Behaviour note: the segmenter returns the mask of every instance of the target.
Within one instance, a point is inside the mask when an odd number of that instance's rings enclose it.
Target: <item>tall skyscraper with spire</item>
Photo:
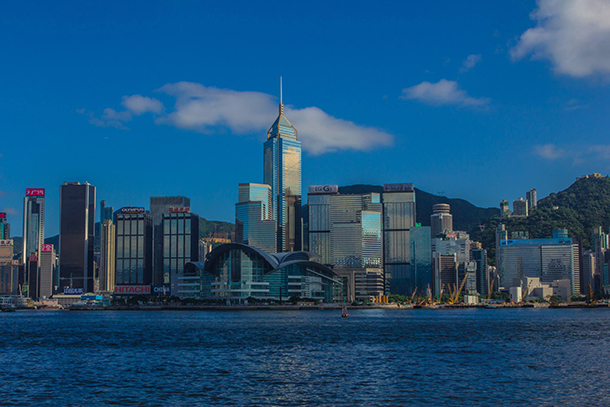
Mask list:
[[[277,221],[277,252],[283,252],[300,250],[302,241],[301,214],[301,197],[302,193],[301,180],[301,143],[298,137],[298,131],[284,115],[284,110],[281,77],[280,79],[280,94],[279,115],[267,133],[267,140],[264,144],[264,183],[271,187],[272,202],[271,204],[273,220]]]

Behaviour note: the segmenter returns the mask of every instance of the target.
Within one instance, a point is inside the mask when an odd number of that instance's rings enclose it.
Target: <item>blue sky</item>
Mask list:
[[[58,231],[59,185],[64,181],[88,181],[97,187],[99,198],[114,206],[147,206],[150,195],[189,195],[194,212],[209,219],[233,221],[238,182],[262,181],[262,144],[277,112],[279,76],[283,76],[287,115],[299,130],[303,144],[303,185],[409,182],[424,190],[464,198],[480,206],[497,206],[501,199],[512,201],[534,186],[541,197],[568,186],[576,176],[593,172],[608,173],[610,108],[610,6],[603,0],[530,1],[322,2],[148,2],[1,2],[0,7],[0,85],[3,91],[0,100],[0,209],[8,212],[14,235],[21,235],[22,200],[26,187],[47,188],[47,236]]]

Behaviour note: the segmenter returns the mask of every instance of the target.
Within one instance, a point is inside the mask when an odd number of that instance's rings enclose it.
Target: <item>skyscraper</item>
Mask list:
[[[450,204],[433,204],[433,213],[431,216],[431,235],[434,239],[437,235],[453,231],[453,225],[452,216],[450,212]]]
[[[384,264],[384,273],[386,294],[395,294],[406,295],[411,293],[415,285],[411,273],[410,230],[415,224],[416,213],[415,198],[415,191],[412,184],[385,184],[382,197],[383,207]]]
[[[10,225],[8,222],[7,218],[7,214],[3,212],[0,212],[0,240],[5,239],[10,239]]]
[[[54,277],[56,265],[56,255],[54,247],[52,244],[43,244],[39,256],[39,261],[40,269],[38,285],[38,298],[48,298],[53,295],[55,282],[54,281]]]
[[[192,276],[184,276],[184,266],[186,263],[199,260],[199,248],[198,244],[199,236],[199,216],[189,212],[170,209],[170,213],[163,215],[163,256],[164,274],[169,276],[169,282],[167,285],[171,284],[171,294],[183,297],[189,297],[200,292],[192,287],[193,280]]]
[[[104,220],[101,226],[100,253],[100,263],[99,286],[99,291],[114,291],[116,273],[115,270],[116,248],[116,227],[112,220],[112,214],[109,219]]]
[[[426,295],[428,289],[431,285],[432,281],[432,266],[431,261],[432,257],[431,248],[431,236],[430,227],[426,226],[420,226],[417,223],[410,231],[409,235],[411,260],[411,283],[407,289],[407,295],[409,291],[417,287],[419,295]]]
[[[284,115],[281,86],[280,87],[280,96],[279,115],[267,133],[267,140],[264,144],[264,184],[271,186],[272,202],[272,219],[277,222],[277,252],[284,252],[300,250],[302,237],[301,216],[301,143],[298,138],[298,131]]]
[[[84,292],[92,292],[94,288],[94,235],[96,188],[88,183],[82,184],[78,182],[64,182],[60,189],[60,230],[59,239],[60,269],[60,287],[82,288]]]
[[[103,225],[106,220],[113,220],[113,207],[109,206],[106,206],[106,202],[107,201],[103,200],[100,203],[100,225]]]
[[[537,192],[535,188],[532,189],[526,192],[526,199],[528,202],[528,206],[530,210],[534,210],[537,209]]]
[[[25,274],[24,285],[28,287],[30,296],[34,298],[38,298],[38,288],[40,269],[40,262],[38,261],[41,251],[41,247],[44,243],[44,224],[45,202],[45,190],[41,188],[27,188],[24,200],[23,239],[22,259]],[[35,257],[37,261],[30,261],[34,259]]]
[[[153,283],[152,272],[152,217],[143,207],[125,207],[116,213],[116,239],[115,286],[126,285],[149,285]]]
[[[265,184],[243,183],[239,185],[239,201],[236,205],[235,209],[236,229],[236,242],[243,243],[258,248],[268,253],[274,253],[277,249],[277,222],[272,219],[271,196],[271,187]]]
[[[163,214],[170,214],[170,208],[189,208],[190,212],[190,198],[183,196],[173,196],[165,197],[150,197],[150,214],[152,215],[153,227],[153,239],[154,243],[153,250],[153,280],[155,285],[169,284],[169,274],[164,273],[163,256]]]

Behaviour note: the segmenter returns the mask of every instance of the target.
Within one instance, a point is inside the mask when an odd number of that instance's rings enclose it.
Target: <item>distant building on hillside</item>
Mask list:
[[[507,200],[505,199],[500,202],[500,212],[502,217],[510,217],[511,215],[510,209],[509,208],[509,204]]]
[[[534,210],[537,209],[537,192],[535,188],[532,188],[532,189],[526,192],[526,199],[528,202],[528,206],[530,210]]]
[[[523,199],[522,197],[521,197],[514,201],[513,202],[513,216],[526,217],[527,217],[529,212],[528,209],[528,201]]]

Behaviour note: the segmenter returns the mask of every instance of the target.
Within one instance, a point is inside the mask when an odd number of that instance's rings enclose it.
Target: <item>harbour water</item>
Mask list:
[[[238,311],[234,312],[176,311],[71,312],[67,311],[28,311],[0,314],[0,405],[25,406],[149,405],[154,406],[255,405],[262,406],[453,405],[608,405],[610,382],[610,309],[465,309],[461,310],[350,310],[350,317],[342,319],[336,311]]]

